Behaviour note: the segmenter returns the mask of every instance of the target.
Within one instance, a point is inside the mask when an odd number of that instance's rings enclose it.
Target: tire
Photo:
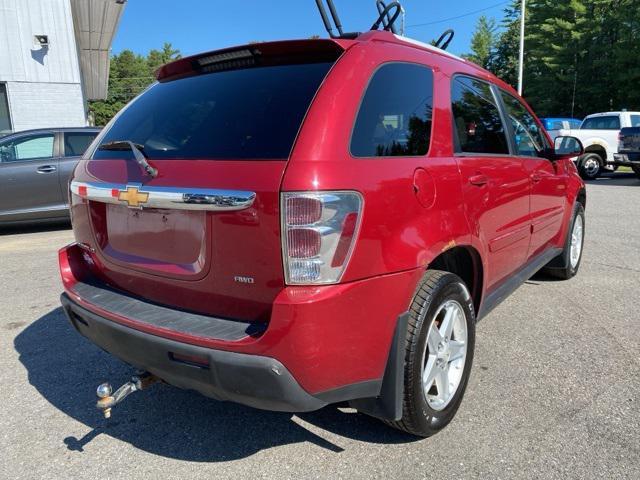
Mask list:
[[[578,170],[581,177],[585,180],[594,180],[598,178],[602,172],[603,168],[603,160],[598,154],[592,153],[588,153],[579,158],[578,163]]]
[[[428,270],[420,283],[411,305],[405,348],[403,409],[401,421],[385,421],[390,426],[420,437],[429,437],[444,428],[454,417],[462,400],[469,379],[473,358],[475,339],[475,313],[471,297],[465,284],[458,276],[444,271]],[[432,372],[434,379],[428,384],[432,386],[426,392],[423,383],[423,374],[425,370]],[[453,326],[448,330],[444,324],[448,313],[451,320],[447,323]],[[448,385],[449,393],[441,386]],[[440,335],[451,330],[449,335]]]
[[[635,164],[632,168],[633,172],[634,172],[638,179],[640,179],[640,166],[635,166]]]
[[[563,251],[560,256],[543,269],[547,273],[562,280],[567,280],[575,276],[579,269],[582,258],[584,243],[585,221],[585,214],[583,206],[577,202],[571,221]],[[579,238],[575,238],[577,234],[576,227],[578,224],[580,229]],[[574,243],[578,241],[579,245]]]

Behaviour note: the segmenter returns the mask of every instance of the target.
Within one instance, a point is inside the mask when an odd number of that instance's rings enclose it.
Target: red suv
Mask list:
[[[552,143],[532,111],[509,86],[478,67],[437,48],[380,30],[349,39],[323,39],[252,44],[181,59],[158,70],[158,82],[127,106],[101,133],[76,169],[71,185],[72,220],[76,241],[58,253],[64,286],[62,303],[74,327],[87,338],[120,359],[177,387],[196,390],[207,396],[270,410],[303,412],[341,401],[413,434],[427,436],[447,425],[460,405],[472,366],[476,322],[543,266],[560,278],[572,278],[580,264],[584,227],[585,188],[570,158],[581,152],[579,141],[566,136]]]

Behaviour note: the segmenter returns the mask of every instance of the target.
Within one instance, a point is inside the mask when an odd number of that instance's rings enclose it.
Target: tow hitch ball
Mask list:
[[[147,372],[132,377],[131,381],[124,384],[113,393],[112,386],[108,383],[104,383],[98,386],[96,393],[99,399],[96,404],[97,408],[103,412],[104,418],[110,419],[112,408],[116,405],[123,401],[129,395],[137,391],[143,390],[160,381],[157,377]]]

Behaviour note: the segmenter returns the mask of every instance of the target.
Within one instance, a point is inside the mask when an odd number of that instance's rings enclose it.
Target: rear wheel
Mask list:
[[[578,164],[578,170],[581,177],[586,180],[595,180],[600,174],[602,170],[603,163],[603,159],[597,154],[593,153],[588,153],[579,158]]]
[[[394,427],[418,436],[428,437],[445,427],[453,418],[462,400],[471,370],[475,340],[475,314],[470,294],[463,281],[456,275],[444,271],[428,270],[425,275],[411,305],[405,352],[403,414],[400,421],[387,423]]]

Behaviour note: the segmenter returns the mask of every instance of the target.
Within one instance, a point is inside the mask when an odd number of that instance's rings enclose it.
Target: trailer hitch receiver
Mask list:
[[[140,375],[134,376],[131,380],[120,387],[113,393],[112,386],[108,383],[104,383],[98,386],[96,393],[99,398],[97,402],[96,407],[103,412],[104,418],[111,418],[112,408],[121,402],[132,393],[143,390],[156,383],[161,381],[159,378],[147,372]]]

